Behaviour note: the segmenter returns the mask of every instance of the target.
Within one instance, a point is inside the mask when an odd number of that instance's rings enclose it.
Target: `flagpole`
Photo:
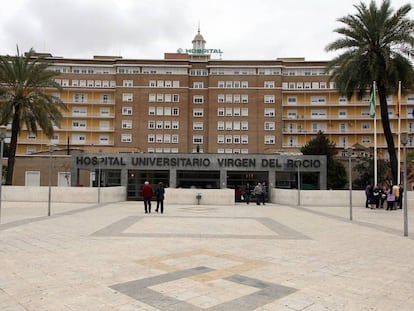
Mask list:
[[[374,157],[373,161],[374,171],[374,178],[373,183],[374,181],[374,186],[376,186],[378,181],[377,172],[377,133],[376,104],[376,86],[375,81],[373,81],[371,95],[370,94],[369,107],[369,115],[372,119],[373,117],[374,125]]]
[[[374,185],[375,187],[378,183],[377,164],[377,127],[376,108],[376,83],[374,80],[373,85],[373,91],[374,107],[375,111],[374,112]]]
[[[399,81],[398,87],[397,104],[396,111],[397,109],[398,125],[398,149],[397,147],[398,153],[398,169],[397,180],[397,184],[398,186],[401,182],[400,183],[401,175],[401,130],[401,116],[400,110],[401,90],[401,81]]]

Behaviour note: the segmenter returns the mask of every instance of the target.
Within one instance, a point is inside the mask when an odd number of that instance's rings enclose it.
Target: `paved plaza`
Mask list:
[[[271,204],[258,206],[239,203],[233,206],[166,205],[164,214],[144,214],[143,202],[125,202],[106,204],[76,204],[52,203],[52,215],[47,217],[48,202],[2,202],[0,232],[0,311],[77,311],[194,310],[246,311],[255,310],[267,311],[282,310],[288,311],[345,310],[414,310],[414,207],[409,209],[409,237],[403,235],[403,210],[390,211],[365,209],[362,205],[353,207],[353,221],[349,221],[349,207],[302,207]]]

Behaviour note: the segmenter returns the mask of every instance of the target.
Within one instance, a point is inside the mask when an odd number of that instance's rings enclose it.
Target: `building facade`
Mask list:
[[[216,49],[206,49],[204,37],[198,32],[193,41],[193,48],[188,52],[166,53],[163,60],[128,59],[108,56],[96,56],[92,59],[72,59],[49,56],[52,68],[61,74],[56,80],[62,87],[62,91],[57,94],[67,106],[62,122],[51,141],[40,131],[36,134],[21,130],[17,154],[31,154],[47,150],[50,143],[62,148],[80,148],[86,152],[193,153],[262,154],[298,152],[318,131],[323,131],[341,151],[357,143],[367,147],[374,146],[373,121],[369,116],[369,95],[361,99],[355,96],[350,99],[340,96],[334,82],[329,81],[330,76],[325,71],[326,62],[306,61],[302,58],[290,58],[270,60],[230,60],[214,59]],[[409,90],[401,97],[401,130],[410,133],[414,132],[414,90]],[[380,157],[386,157],[386,142],[382,134],[381,119],[377,118],[377,145]],[[391,127],[397,135],[397,119],[395,109],[397,98],[396,94],[388,98]],[[414,146],[413,137],[409,135],[408,149]]]

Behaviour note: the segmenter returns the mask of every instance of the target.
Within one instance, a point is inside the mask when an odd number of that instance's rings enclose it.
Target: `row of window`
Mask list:
[[[115,88],[116,86],[116,81],[112,80],[71,80],[71,83],[69,82],[70,80],[68,79],[55,79],[56,83],[63,87],[86,87],[107,88]]]
[[[328,115],[327,110],[322,109],[318,110],[314,110],[316,109],[310,111],[310,118],[318,118],[327,119]],[[287,118],[290,119],[303,119],[304,117],[303,115],[299,116],[297,110],[288,110],[287,113]],[[343,119],[349,118],[347,110],[339,110],[338,113],[338,118]],[[369,109],[365,109],[360,111],[360,116],[364,118],[369,117],[370,115]],[[389,108],[388,110],[388,114],[390,118],[394,118],[394,108]],[[412,116],[412,112],[407,112],[407,117],[411,117]]]
[[[52,70],[62,73],[89,74],[113,74],[117,73],[122,74],[140,74],[141,72],[144,74],[188,74],[188,69],[180,67],[172,68],[174,67],[152,67],[130,66],[118,66],[116,68],[92,66],[51,66]],[[282,75],[282,68],[239,68],[212,68],[210,71],[211,75],[257,75]],[[291,69],[283,69],[283,75],[288,76],[305,76],[326,75],[325,69],[303,69],[305,68]],[[197,76],[208,76],[208,69],[190,69],[190,75]]]

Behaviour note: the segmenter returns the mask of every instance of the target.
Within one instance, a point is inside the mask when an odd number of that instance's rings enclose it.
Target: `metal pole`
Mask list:
[[[297,181],[298,187],[298,201],[297,205],[300,206],[301,202],[300,201],[300,189],[301,185],[300,176],[300,164],[301,164],[300,160],[298,160],[296,161],[297,165],[297,175],[298,183]]]
[[[3,158],[4,138],[2,137],[0,137],[1,142],[0,145],[0,224],[1,222],[1,211],[2,195],[2,191],[3,173]]]
[[[49,158],[49,180],[48,187],[49,185],[48,194],[48,216],[52,215],[51,214],[51,195],[52,171],[52,148],[50,145],[49,153],[50,151]]]
[[[408,236],[408,215],[407,196],[407,172],[406,153],[406,144],[407,143],[403,144],[403,148],[404,166],[404,195],[403,199],[404,209],[404,236]]]
[[[98,205],[100,202],[100,189],[101,179],[101,175],[100,160],[102,158],[98,158]]]
[[[349,198],[350,214],[350,218],[351,222],[353,220],[352,209],[352,162],[351,157],[352,153],[348,153],[349,161],[348,160],[349,168]]]

